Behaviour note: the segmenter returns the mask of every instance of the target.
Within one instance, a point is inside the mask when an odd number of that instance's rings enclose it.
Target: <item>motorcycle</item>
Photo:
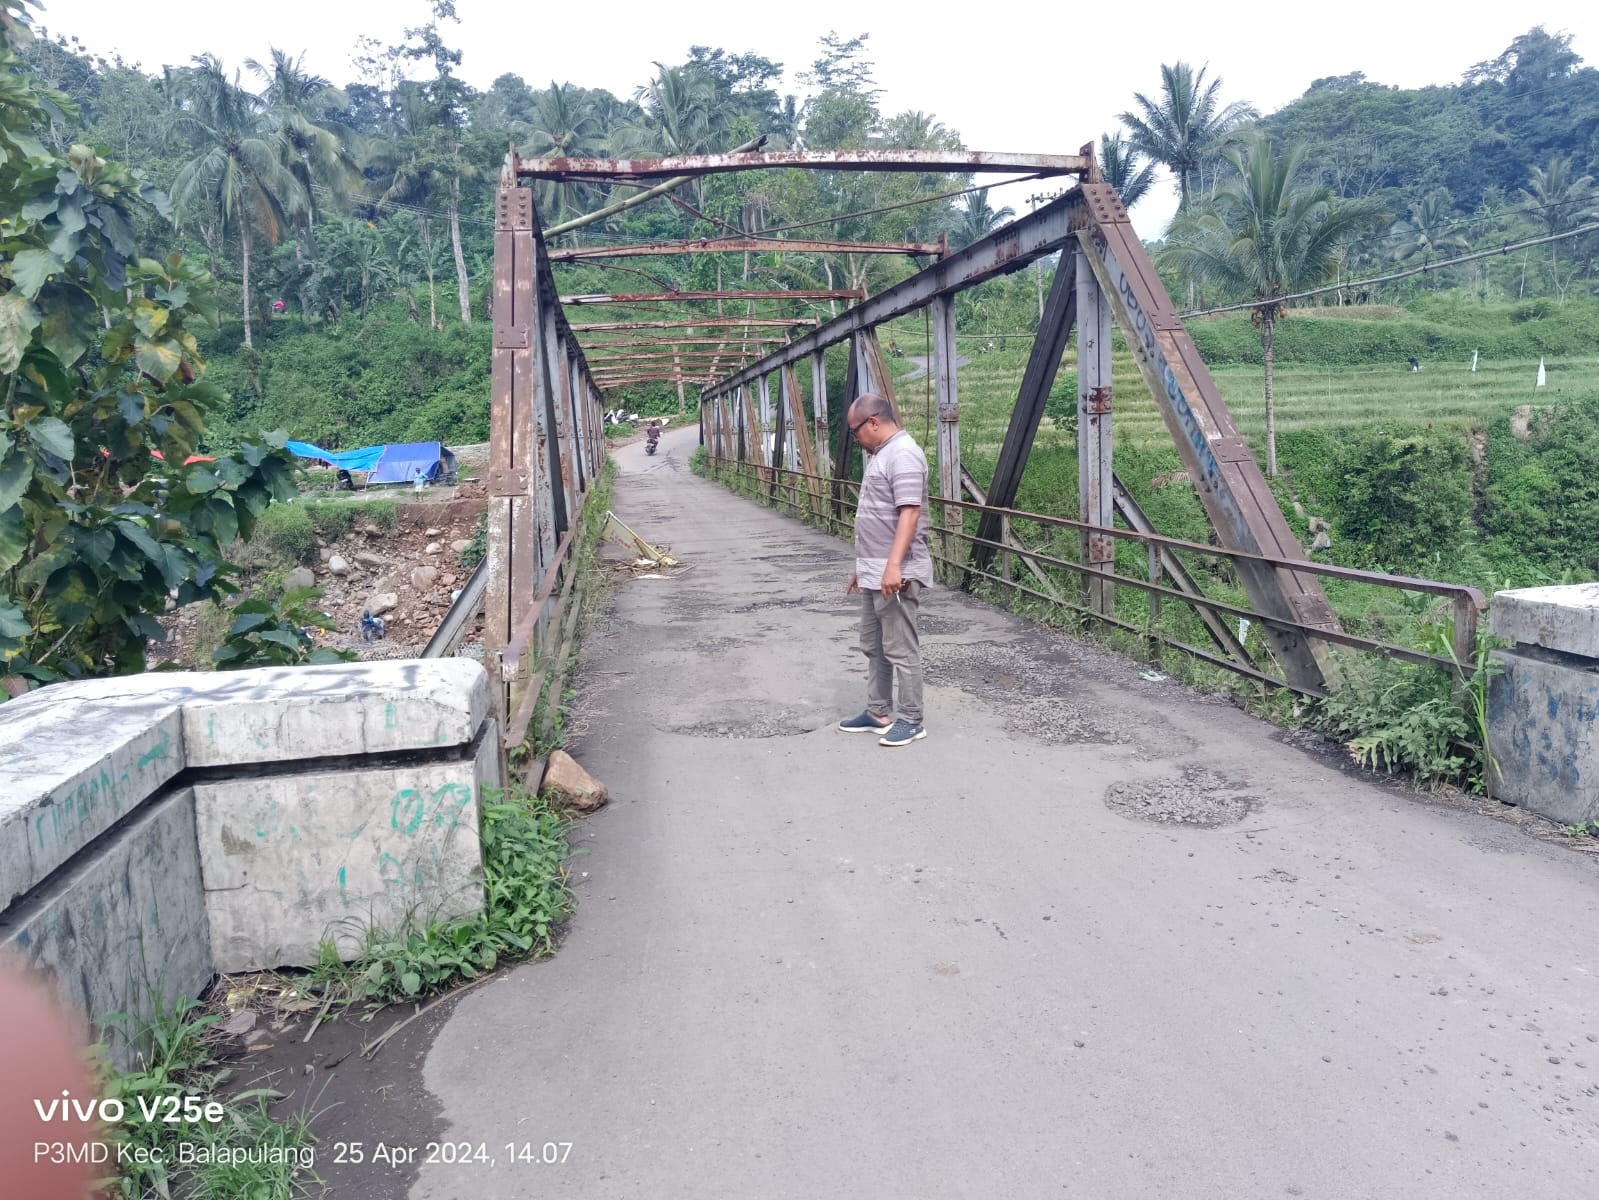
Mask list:
[[[658,446],[658,440],[651,440],[647,442],[646,449],[646,454],[652,456],[656,453]]]

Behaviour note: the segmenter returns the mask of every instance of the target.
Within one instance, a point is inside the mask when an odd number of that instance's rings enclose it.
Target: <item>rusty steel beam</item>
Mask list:
[[[1223,547],[1278,560],[1307,560],[1251,450],[1242,437],[1112,186],[1086,183],[1079,188],[1093,217],[1080,241],[1082,257],[1113,304],[1116,317]],[[1237,560],[1237,572],[1254,608],[1264,616],[1263,632],[1289,683],[1303,691],[1323,691],[1338,678],[1331,642],[1306,637],[1303,628],[1338,633],[1339,621],[1314,575]],[[1270,617],[1287,618],[1299,627],[1272,625]]]
[[[1012,173],[1044,176],[1088,173],[1092,168],[1092,154],[1035,154],[996,152],[888,149],[806,150],[678,155],[652,159],[549,158],[519,160],[515,166],[519,177],[551,179],[632,178],[707,174],[754,169],[793,168],[827,170],[896,171],[958,173]]]
[[[688,301],[743,300],[861,300],[865,293],[858,289],[813,289],[808,290],[730,291],[691,291],[629,294],[602,294],[563,296],[559,298],[562,304],[578,306],[614,303],[667,303]]]
[[[573,247],[548,250],[548,258],[553,263],[583,261],[597,259],[711,253],[809,253],[938,255],[943,248],[940,243],[858,243],[831,241],[764,238],[716,238],[685,241],[626,245]]]
[[[925,307],[935,297],[960,291],[994,277],[1016,271],[1066,245],[1076,228],[1088,221],[1088,213],[1077,188],[1060,198],[1015,221],[856,306],[752,366],[719,382],[712,391],[722,392],[825,347],[834,345],[865,329]]]
[[[749,326],[783,328],[801,325],[817,326],[822,322],[820,317],[774,318],[722,317],[709,317],[698,320],[693,319],[669,321],[636,321],[605,323],[572,324],[568,327],[575,333],[610,331],[632,331],[658,329],[732,328]]]
[[[733,353],[720,353],[713,351],[696,351],[692,352],[655,354],[632,352],[616,355],[590,358],[591,367],[597,370],[604,367],[613,368],[620,364],[667,362],[682,362],[714,366],[719,363],[731,364],[751,361],[753,355]]]
[[[634,340],[598,341],[585,344],[581,348],[586,352],[605,349],[650,347],[668,349],[677,346],[713,346],[724,347],[734,345],[732,339],[725,336],[721,338],[665,338]],[[753,342],[783,344],[788,339],[774,334],[752,336],[749,340]]]

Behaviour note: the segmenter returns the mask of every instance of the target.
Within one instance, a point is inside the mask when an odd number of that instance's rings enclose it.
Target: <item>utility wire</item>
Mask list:
[[[1474,252],[1454,258],[1427,263],[1401,271],[1359,280],[1352,280],[1285,295],[1205,309],[1181,312],[1179,317],[1190,318],[1258,308],[1347,289],[1394,281],[1427,272],[1559,241],[1593,232],[1599,231],[1599,222],[1594,222],[1562,233],[1506,244],[1494,249]]]

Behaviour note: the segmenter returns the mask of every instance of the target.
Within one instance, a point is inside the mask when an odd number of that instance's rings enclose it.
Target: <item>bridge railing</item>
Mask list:
[[[1161,648],[1169,648],[1258,682],[1325,699],[1326,691],[1284,678],[1267,655],[1246,651],[1247,636],[1226,637],[1228,620],[1258,623],[1283,635],[1436,668],[1461,679],[1472,670],[1480,614],[1487,608],[1481,591],[1468,586],[1233,550],[1135,530],[1094,525],[1073,519],[974,502],[932,498],[933,558],[948,579],[971,586],[979,580],[1078,614],[1097,625],[1119,629],[1144,641],[1150,659],[1159,663]],[[1253,607],[1242,588],[1232,588],[1243,600],[1216,598],[1201,591],[1195,579],[1208,577],[1226,584],[1243,563],[1298,572],[1405,595],[1399,607],[1411,611],[1414,596],[1436,597],[1449,603],[1448,656],[1380,637],[1383,618],[1366,618],[1378,636],[1359,634],[1360,614],[1344,614],[1346,628],[1331,630]],[[735,479],[742,489],[835,534],[848,534],[860,484],[786,468],[771,468],[706,451],[715,476]],[[1075,548],[1084,534],[1106,537],[1130,551],[1090,565],[1051,551],[1062,541]],[[1209,632],[1217,645],[1201,648],[1168,618],[1167,601],[1178,601],[1197,619],[1196,637]],[[1096,606],[1061,587],[1061,571],[1080,580],[1082,587],[1107,586],[1111,603]],[[1116,600],[1122,589],[1145,598],[1136,619],[1119,611]],[[998,569],[983,569],[972,562],[975,548],[987,546]],[[999,540],[980,537],[975,531],[991,515],[1001,532]],[[1139,575],[1123,570],[1133,559],[1143,568]],[[1025,580],[1016,578],[1018,565],[1027,573]]]

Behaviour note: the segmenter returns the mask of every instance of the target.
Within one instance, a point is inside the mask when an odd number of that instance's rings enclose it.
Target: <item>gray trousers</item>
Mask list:
[[[893,687],[897,673],[899,694],[898,713],[917,727],[923,723],[923,673],[917,624],[920,595],[924,589],[921,583],[909,580],[897,597],[885,598],[880,589],[863,590],[860,630],[860,648],[868,660],[868,712],[877,717],[888,717],[894,714]]]

